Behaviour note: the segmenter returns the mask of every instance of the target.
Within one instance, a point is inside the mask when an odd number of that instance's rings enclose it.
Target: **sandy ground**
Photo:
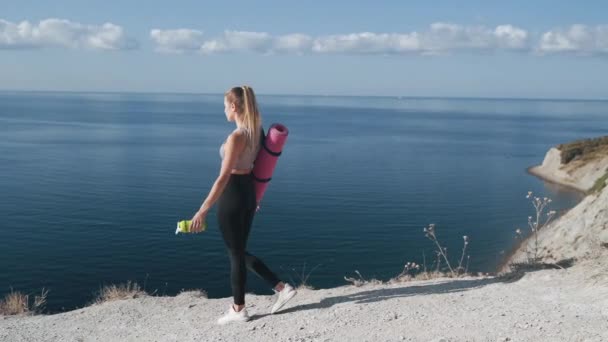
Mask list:
[[[608,269],[596,260],[588,260],[566,269],[532,271],[517,279],[502,279],[493,277],[420,281],[394,285],[347,286],[322,290],[302,290],[280,313],[268,315],[275,296],[247,295],[248,309],[253,318],[250,322],[218,326],[214,322],[228,307],[231,298],[207,299],[187,292],[175,297],[149,297],[109,302],[66,313],[46,316],[14,317],[0,318],[0,341],[24,341],[572,341],[608,341]]]

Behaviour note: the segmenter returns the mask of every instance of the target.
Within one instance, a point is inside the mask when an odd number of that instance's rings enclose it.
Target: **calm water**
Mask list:
[[[438,235],[454,259],[460,255],[463,234],[470,237],[471,270],[491,272],[514,244],[514,229],[525,226],[533,206],[524,198],[528,190],[554,199],[553,209],[571,208],[580,199],[577,194],[545,183],[525,173],[526,167],[539,163],[550,146],[575,139],[608,134],[608,102],[563,101],[259,96],[265,128],[278,121],[290,128],[290,135],[254,224],[248,250],[260,257],[284,279],[299,282],[301,274],[317,267],[307,280],[313,287],[324,288],[345,285],[344,276],[354,276],[357,269],[366,277],[387,279],[399,273],[407,260],[421,263],[424,254],[430,267],[434,247],[421,230],[430,223],[436,223]],[[132,280],[159,294],[174,295],[182,289],[203,288],[212,297],[230,297],[228,258],[216,224],[215,209],[208,215],[209,231],[195,236],[174,236],[175,221],[191,217],[203,201],[220,169],[219,145],[235,125],[225,121],[222,96],[209,95],[61,93],[4,93],[0,93],[0,296],[13,289],[29,293],[50,289],[47,308],[52,312],[84,306],[93,299],[100,286]],[[263,282],[250,273],[248,280],[249,291],[262,294],[273,293]]]

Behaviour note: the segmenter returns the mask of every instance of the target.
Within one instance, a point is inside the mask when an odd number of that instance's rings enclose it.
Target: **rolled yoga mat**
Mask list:
[[[270,126],[268,134],[264,135],[262,131],[262,144],[254,163],[253,173],[257,207],[255,211],[259,210],[261,201],[272,177],[277,161],[282,152],[283,147],[286,141],[288,134],[288,129],[283,124],[275,123]]]

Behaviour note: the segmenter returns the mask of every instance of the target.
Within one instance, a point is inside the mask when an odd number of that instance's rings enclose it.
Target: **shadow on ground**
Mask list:
[[[281,311],[275,314],[276,315],[291,313],[301,311],[330,308],[334,305],[349,302],[360,304],[373,303],[400,297],[417,296],[458,292],[466,291],[477,288],[496,283],[509,283],[514,282],[522,278],[526,273],[546,269],[564,269],[572,266],[575,260],[565,260],[556,264],[539,264],[516,267],[514,271],[504,275],[490,278],[486,278],[448,281],[437,284],[432,284],[418,285],[396,288],[390,288],[369,290],[346,295],[323,298],[320,302],[295,306]],[[268,315],[254,315],[251,319],[253,320],[262,318]]]

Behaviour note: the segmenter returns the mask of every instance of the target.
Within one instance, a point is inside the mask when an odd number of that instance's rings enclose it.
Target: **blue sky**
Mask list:
[[[232,85],[249,84],[261,94],[290,94],[560,98],[608,98],[608,4],[604,1],[517,1],[501,2],[479,1],[348,1],[224,1],[220,2],[192,1],[47,1],[0,1],[0,90],[119,91],[221,93]]]

